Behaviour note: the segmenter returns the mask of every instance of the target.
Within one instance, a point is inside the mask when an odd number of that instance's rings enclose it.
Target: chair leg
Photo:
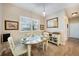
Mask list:
[[[46,42],[46,48],[45,48],[47,52],[48,46],[48,39]]]
[[[43,52],[44,50],[44,42],[43,44]]]
[[[48,39],[47,41],[43,43],[43,51],[46,50],[47,52],[48,46]]]

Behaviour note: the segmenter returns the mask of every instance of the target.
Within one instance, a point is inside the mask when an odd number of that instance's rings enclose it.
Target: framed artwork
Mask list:
[[[17,21],[13,21],[5,20],[5,30],[18,30],[19,28],[19,23]]]
[[[58,17],[57,17],[47,20],[47,28],[58,28]]]
[[[40,30],[44,30],[44,25],[40,25]]]
[[[27,17],[21,16],[20,19],[20,31],[24,32],[28,32],[32,30],[35,31],[40,29],[40,24],[39,26],[40,22],[41,21]]]
[[[40,27],[39,22],[41,21],[37,20],[32,20],[32,30],[40,30]]]
[[[31,29],[32,23],[31,18],[21,16],[20,19],[20,29],[22,32],[26,32],[31,31]]]

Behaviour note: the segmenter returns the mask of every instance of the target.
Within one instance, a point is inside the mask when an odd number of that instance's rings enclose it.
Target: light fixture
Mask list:
[[[72,12],[72,16],[74,16],[78,15],[78,12],[74,12],[73,14]]]
[[[45,11],[43,11],[43,15],[45,18]]]
[[[44,18],[46,15],[45,8],[45,4],[43,4],[43,14]]]

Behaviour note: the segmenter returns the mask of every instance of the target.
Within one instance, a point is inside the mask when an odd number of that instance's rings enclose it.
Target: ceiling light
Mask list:
[[[45,4],[43,4],[43,14],[44,18],[46,15],[45,8]]]
[[[74,16],[78,15],[78,12],[74,12],[73,14],[72,12],[72,16]]]
[[[46,14],[44,10],[43,13],[44,18]]]

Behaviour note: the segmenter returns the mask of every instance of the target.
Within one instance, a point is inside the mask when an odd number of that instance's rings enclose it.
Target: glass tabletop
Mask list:
[[[35,35],[37,36],[31,36],[24,39],[22,41],[23,44],[36,44],[41,42],[44,41],[43,37],[39,36]]]

